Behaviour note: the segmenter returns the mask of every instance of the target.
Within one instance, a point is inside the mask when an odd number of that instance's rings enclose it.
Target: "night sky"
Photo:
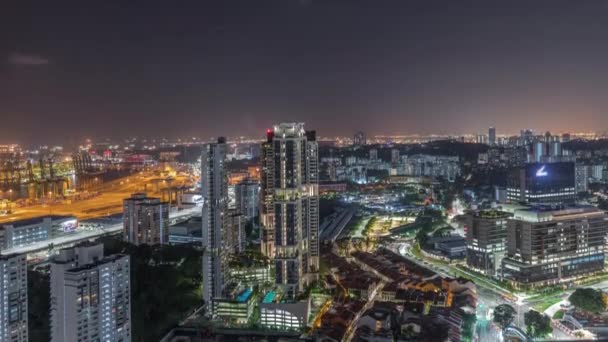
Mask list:
[[[0,143],[63,143],[93,137],[155,136],[159,137],[237,135],[262,136],[266,128],[277,121],[303,121],[323,135],[349,135],[361,128],[371,134],[454,133],[486,132],[489,125],[496,125],[499,134],[527,127],[554,132],[588,130],[604,132],[608,125],[608,1],[581,0],[469,1],[299,0],[135,1],[4,1],[0,5]]]

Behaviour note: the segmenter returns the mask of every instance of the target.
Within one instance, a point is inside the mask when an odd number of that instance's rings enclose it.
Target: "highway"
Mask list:
[[[4,255],[15,253],[34,253],[46,250],[52,245],[54,248],[87,240],[96,238],[105,235],[118,234],[123,228],[123,224],[121,223],[106,226],[102,228],[90,230],[83,230],[72,233],[68,233],[62,236],[26,246],[7,249],[0,252]],[[175,221],[200,213],[202,209],[199,207],[177,211],[170,212],[170,221]]]

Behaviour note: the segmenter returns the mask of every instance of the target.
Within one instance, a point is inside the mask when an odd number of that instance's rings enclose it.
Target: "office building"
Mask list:
[[[118,254],[104,257],[102,244],[85,244],[72,248],[62,250],[51,262],[51,342],[78,341],[131,341],[131,319],[130,260],[128,255]]]
[[[124,208],[123,213],[123,225],[124,223],[123,234],[124,240],[135,245],[146,244],[150,245],[165,244],[169,243],[169,204],[162,201],[158,198],[147,197],[147,193],[134,193],[130,198],[124,199],[123,204]]]
[[[225,138],[221,137],[217,142],[205,145],[202,154],[202,168],[201,173],[203,198],[204,198],[202,221],[202,246],[204,250],[203,255],[203,298],[206,303],[210,303],[215,298],[221,297],[224,284],[224,270],[230,251],[227,244],[228,236],[227,222],[228,200],[228,191],[227,176],[225,168],[226,152],[227,148]]]
[[[360,131],[356,132],[353,138],[353,145],[356,146],[362,146],[366,145],[367,141],[366,140],[366,136],[364,132],[363,131]]]
[[[28,342],[28,309],[27,266],[25,254],[0,255],[0,341],[15,342]]]
[[[235,194],[235,207],[238,212],[242,213],[247,221],[251,220],[259,215],[259,208],[260,184],[256,182],[247,179],[239,183],[234,186]]]
[[[577,197],[575,179],[575,165],[571,162],[559,162],[555,163],[533,163],[527,164],[523,167],[514,169],[509,176],[507,182],[507,200],[515,203],[530,204],[571,204],[575,202]]]
[[[496,128],[494,127],[490,127],[488,133],[488,140],[489,145],[494,146],[496,145]]]
[[[465,220],[465,235],[467,247],[467,265],[471,268],[490,276],[494,276],[498,274],[500,270],[502,260],[506,253],[507,227],[507,219],[512,215],[508,213],[496,210],[483,210],[474,212],[467,213]]]
[[[262,161],[262,169],[266,174],[262,183],[263,204],[263,214],[270,216],[262,219],[264,230],[272,230],[272,256],[276,272],[276,283],[285,289],[289,296],[293,296],[303,290],[306,282],[317,273],[319,260],[318,222],[319,218],[318,179],[318,149],[315,131],[305,131],[303,123],[284,123],[274,126],[274,130],[268,132],[267,141],[262,148],[267,151]],[[269,243],[270,235],[266,233],[264,243]]]
[[[594,207],[572,207],[564,209],[552,209],[539,207],[515,210],[513,217],[508,220],[507,249],[507,257],[503,259],[503,276],[515,284],[527,284],[533,286],[543,286],[570,280],[594,272],[602,271],[604,267],[604,241],[608,226],[608,216],[605,212]]]

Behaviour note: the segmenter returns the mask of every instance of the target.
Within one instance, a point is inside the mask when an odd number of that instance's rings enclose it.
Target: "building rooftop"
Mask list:
[[[586,206],[578,205],[576,206],[560,207],[560,208],[545,206],[532,207],[524,209],[516,210],[513,218],[519,220],[530,222],[541,222],[557,220],[566,220],[575,219],[580,217],[605,215],[604,211],[592,206]]]

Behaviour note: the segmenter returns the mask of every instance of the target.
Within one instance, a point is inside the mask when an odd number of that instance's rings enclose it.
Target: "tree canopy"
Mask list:
[[[569,298],[570,303],[578,309],[589,312],[598,313],[604,311],[605,309],[602,292],[591,288],[578,288]]]
[[[513,322],[514,317],[516,312],[514,308],[507,304],[502,304],[497,306],[494,310],[493,315],[493,322],[500,326],[503,329]]]
[[[527,334],[533,337],[544,337],[551,333],[553,329],[550,324],[550,318],[546,315],[534,310],[531,310],[524,314],[524,321],[526,325],[527,329]]]

